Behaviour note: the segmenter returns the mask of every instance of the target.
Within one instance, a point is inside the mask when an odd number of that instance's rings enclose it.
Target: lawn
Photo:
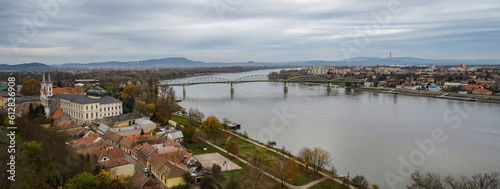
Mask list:
[[[273,163],[279,160],[282,156],[275,152],[271,150],[267,150],[267,148],[263,148],[238,137],[233,136],[228,134],[227,136],[232,138],[225,140],[227,141],[236,143],[240,150],[239,157],[249,162],[253,157],[256,154],[260,155],[261,159],[262,168],[266,171],[276,176],[273,169]],[[322,177],[314,178],[311,172],[306,172],[304,167],[300,167],[298,174],[298,178],[294,180],[288,180],[289,183],[298,186],[306,184],[315,180]],[[222,144],[218,145],[222,148],[226,147]]]
[[[345,189],[346,187],[330,179],[326,179],[326,180],[315,185],[309,188],[310,189]]]
[[[187,148],[191,150],[194,156],[195,155],[210,153],[221,153],[222,155],[222,152],[214,147],[210,145],[206,144],[202,144],[200,149],[197,149],[195,145],[191,143],[187,145]],[[208,150],[203,150],[205,148]]]
[[[176,115],[172,115],[171,120],[179,124],[184,125],[188,123],[190,123],[189,119],[181,116]],[[198,122],[194,121],[192,125],[193,126],[196,128],[199,128],[201,124]]]

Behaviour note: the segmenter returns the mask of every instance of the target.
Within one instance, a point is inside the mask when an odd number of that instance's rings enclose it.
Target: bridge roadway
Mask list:
[[[265,75],[251,75],[243,77],[234,80],[230,80],[225,78],[215,77],[203,77],[190,80],[186,81],[168,81],[160,86],[163,88],[167,86],[183,86],[183,91],[185,94],[186,86],[190,85],[207,84],[216,84],[223,83],[231,84],[231,93],[235,92],[234,91],[234,84],[242,83],[255,82],[280,82],[284,83],[284,91],[288,90],[288,83],[302,83],[306,82],[317,83],[323,83],[327,84],[328,89],[331,89],[331,85],[334,84],[344,83],[345,84],[354,84],[356,85],[364,83],[364,80],[360,79],[346,78],[342,78],[328,79],[323,77],[315,76],[298,76],[287,79],[276,78]]]

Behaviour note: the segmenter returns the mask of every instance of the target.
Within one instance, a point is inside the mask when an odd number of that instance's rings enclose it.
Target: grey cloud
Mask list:
[[[43,9],[31,1],[0,1],[0,53],[2,57],[1,63],[44,62],[48,63],[89,62],[115,60],[135,60],[176,56],[205,61],[224,62],[253,60],[258,61],[278,61],[319,59],[332,60],[344,59],[338,44],[352,43],[356,37],[363,34],[366,25],[377,25],[377,20],[372,14],[387,10],[388,1],[346,0],[331,1],[321,0],[302,1],[296,0],[277,0],[273,1],[253,0],[241,0],[225,12],[220,19],[213,5],[218,2],[227,2],[222,0],[199,1],[191,0],[160,1],[150,0],[101,1],[95,0],[83,1],[69,0],[67,4],[60,6],[58,14],[50,18],[46,26],[38,28],[37,35],[19,46],[17,54],[11,48],[9,34],[22,35],[23,19],[32,19],[33,15]],[[400,55],[424,58],[498,58],[500,21],[500,4],[497,0],[459,1],[446,0],[437,2],[428,0],[418,1],[400,0],[402,12],[391,16],[390,22],[383,24],[379,33],[369,33],[370,44],[359,50],[358,56],[386,56],[390,50]]]

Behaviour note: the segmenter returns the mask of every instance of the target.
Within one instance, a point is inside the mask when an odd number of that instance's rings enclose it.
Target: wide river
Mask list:
[[[290,83],[288,87],[288,93],[284,92],[282,83],[244,83],[235,85],[234,95],[231,96],[229,84],[208,84],[187,86],[185,97],[181,87],[174,87],[177,97],[184,100],[179,104],[186,108],[192,107],[197,108],[207,116],[213,115],[220,119],[227,118],[242,125],[240,132],[246,131],[250,136],[265,143],[269,140],[275,140],[279,147],[283,146],[295,155],[302,147],[320,147],[330,152],[339,174],[364,175],[369,181],[383,188],[402,188],[411,181],[408,174],[414,170],[458,176],[466,174],[470,176],[474,173],[489,173],[500,170],[500,104],[496,104],[439,99],[424,97],[397,95],[335,87],[328,93],[326,86]],[[217,77],[229,79],[235,79],[250,75],[266,75],[272,71],[280,71],[276,69],[183,78],[178,81],[186,81],[201,77]]]

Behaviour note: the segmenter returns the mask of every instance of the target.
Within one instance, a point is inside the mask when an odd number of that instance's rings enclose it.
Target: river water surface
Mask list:
[[[289,83],[288,92],[284,92],[282,83],[244,83],[236,85],[232,97],[229,84],[208,84],[187,86],[185,96],[183,96],[182,87],[174,87],[177,97],[184,100],[179,104],[186,108],[192,107],[197,108],[207,116],[213,115],[220,119],[227,118],[242,125],[240,132],[246,131],[250,136],[265,143],[270,139],[276,141],[279,147],[283,146],[295,155],[303,147],[321,147],[330,152],[339,174],[364,175],[370,183],[378,184],[381,188],[390,188],[391,184],[385,176],[390,175],[395,181],[394,188],[403,188],[410,181],[406,173],[412,169],[422,172],[436,172],[442,174],[458,175],[500,171],[500,104],[495,104],[437,99],[426,97],[396,95],[342,88],[334,88],[328,93],[326,86]],[[217,78],[235,79],[250,75],[266,75],[274,70],[259,70],[247,72],[210,75]],[[197,76],[178,80],[186,81],[205,76]]]

